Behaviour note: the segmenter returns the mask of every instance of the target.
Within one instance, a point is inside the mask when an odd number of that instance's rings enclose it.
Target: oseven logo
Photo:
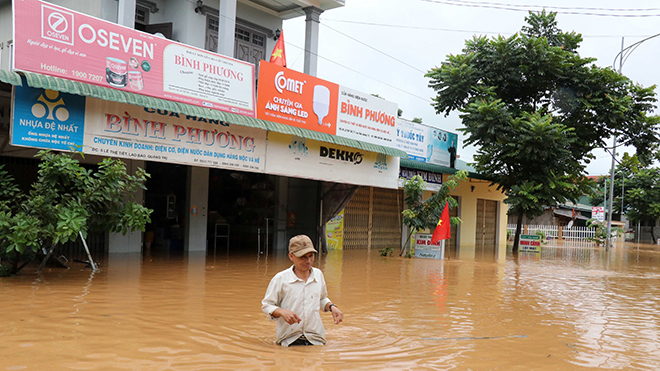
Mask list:
[[[72,13],[43,4],[41,5],[41,18],[42,38],[70,45],[74,45],[74,15]]]
[[[58,12],[52,12],[48,17],[48,23],[52,31],[59,33],[62,33],[66,31],[68,27],[68,22],[62,14]]]

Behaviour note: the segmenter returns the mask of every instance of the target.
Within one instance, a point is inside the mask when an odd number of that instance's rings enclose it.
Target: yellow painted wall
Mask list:
[[[477,199],[483,199],[498,201],[498,243],[497,256],[498,260],[502,260],[506,258],[506,245],[507,205],[502,202],[505,198],[504,194],[497,190],[495,186],[490,186],[490,182],[468,178],[460,184],[451,194],[459,197],[459,211],[458,215],[462,221],[459,230],[458,249],[460,258],[470,259],[475,257],[475,240],[477,208]],[[432,195],[432,192],[426,191],[423,198],[426,199]],[[443,175],[443,181],[447,180],[448,175]]]

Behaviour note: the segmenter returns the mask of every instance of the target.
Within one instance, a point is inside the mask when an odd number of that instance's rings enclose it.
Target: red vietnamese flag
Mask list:
[[[285,49],[283,35],[283,30],[282,30],[274,48],[270,58],[270,62],[281,66],[286,68],[286,62]]]
[[[451,237],[450,224],[449,212],[448,207],[448,201],[444,208],[440,218],[431,238],[431,243],[432,245],[442,240],[448,239]]]

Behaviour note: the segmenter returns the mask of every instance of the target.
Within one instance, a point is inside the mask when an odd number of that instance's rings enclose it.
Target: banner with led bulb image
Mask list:
[[[257,107],[257,118],[297,127],[390,147],[394,147],[396,138],[395,125],[398,108],[397,104],[369,94],[359,92],[349,88],[267,62],[260,61]]]

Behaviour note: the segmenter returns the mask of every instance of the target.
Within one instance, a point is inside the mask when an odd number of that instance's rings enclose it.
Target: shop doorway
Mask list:
[[[255,254],[261,251],[272,251],[274,234],[274,219],[276,203],[275,188],[275,182],[276,176],[264,174],[218,169],[210,169],[209,185],[208,226],[207,230],[208,242],[208,251],[209,255],[240,254]]]
[[[496,256],[497,248],[496,244],[497,228],[497,211],[498,205],[497,201],[482,199],[477,199],[477,220],[475,240],[475,256],[478,258],[491,258]]]
[[[182,165],[154,162],[146,162],[146,170],[151,176],[146,183],[147,190],[145,194],[145,206],[153,210],[151,217],[151,223],[147,224],[144,235],[143,251],[166,251],[175,252],[184,250],[184,235],[187,212],[185,211],[187,166]]]

